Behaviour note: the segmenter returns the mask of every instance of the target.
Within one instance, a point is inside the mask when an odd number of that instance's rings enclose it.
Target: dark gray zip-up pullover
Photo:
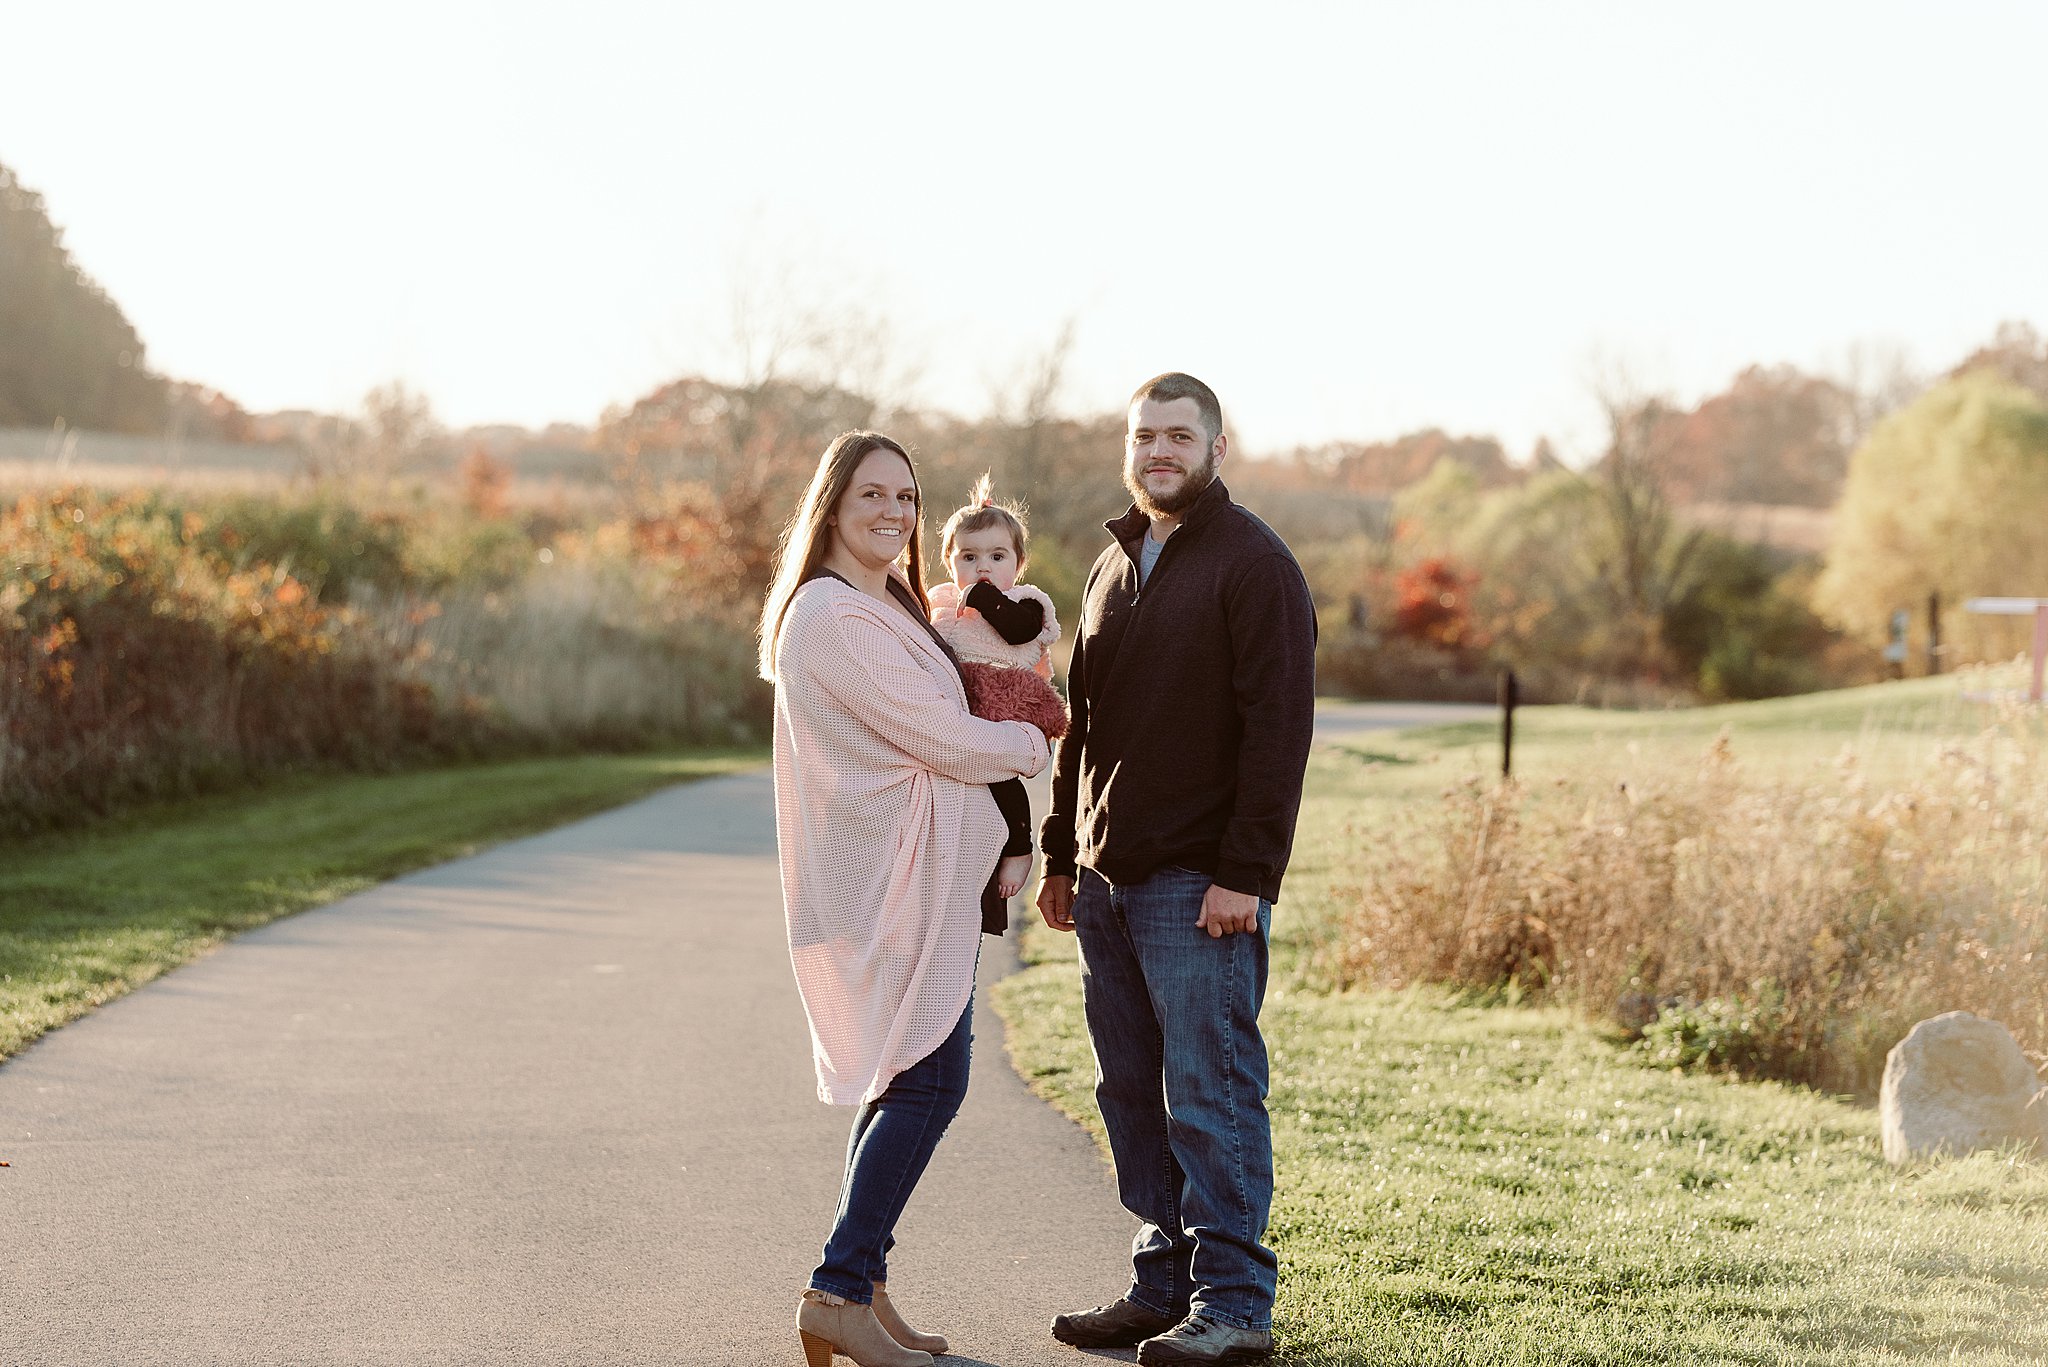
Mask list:
[[[1116,539],[1090,570],[1067,680],[1073,728],[1056,749],[1051,805],[1040,832],[1048,876],[1073,875],[1078,863],[1114,883],[1138,883],[1166,864],[1206,873],[1220,886],[1276,901],[1291,847],[1313,726],[1316,620],[1305,578],[1283,540],[1214,481],[1166,542],[1141,592],[1136,558],[1150,522],[1136,507],[1106,526]]]

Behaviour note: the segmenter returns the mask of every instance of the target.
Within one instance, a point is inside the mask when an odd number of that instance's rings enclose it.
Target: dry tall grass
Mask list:
[[[1874,782],[1852,746],[1828,773],[1795,780],[1751,778],[1725,734],[1694,765],[1676,765],[1599,788],[1569,782],[1541,792],[1471,783],[1450,793],[1413,839],[1380,840],[1366,855],[1362,886],[1322,960],[1339,981],[1441,981],[1493,993],[1547,996],[1576,1003],[1641,1035],[1641,1046],[1666,1062],[1715,1064],[1861,1094],[1875,1090],[1886,1052],[1918,1018],[1957,1008],[2002,1020],[2037,1059],[2048,1059],[2048,749],[2040,714],[2011,706],[1967,742],[1931,745],[1924,763],[1902,781]]]
[[[441,696],[483,697],[516,732],[574,746],[643,746],[655,740],[738,741],[760,733],[767,724],[767,693],[755,675],[751,634],[735,611],[701,603],[616,560],[573,560],[550,565],[501,590],[457,589],[428,602],[409,595],[362,594],[356,608],[408,663],[408,672]]]

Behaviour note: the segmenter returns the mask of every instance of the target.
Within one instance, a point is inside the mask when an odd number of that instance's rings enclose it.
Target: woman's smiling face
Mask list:
[[[861,566],[879,571],[895,561],[917,535],[919,511],[916,486],[909,462],[892,450],[878,449],[870,452],[856,468],[852,480],[828,519],[835,542]]]

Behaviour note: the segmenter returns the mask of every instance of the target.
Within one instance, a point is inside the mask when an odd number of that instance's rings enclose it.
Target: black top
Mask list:
[[[1316,622],[1306,581],[1284,541],[1216,482],[1205,490],[1161,550],[1156,566],[1140,591],[1137,557],[1150,520],[1135,507],[1105,526],[1116,539],[1090,570],[1069,672],[1071,728],[1056,750],[1051,806],[1040,831],[1048,875],[1072,875],[1078,863],[1117,883],[1138,883],[1169,863],[1209,874],[1219,886],[1276,901],[1291,847],[1313,726]]]

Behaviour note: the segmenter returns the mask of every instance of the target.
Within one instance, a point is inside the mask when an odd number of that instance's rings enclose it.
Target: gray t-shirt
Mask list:
[[[1139,575],[1141,588],[1149,578],[1163,548],[1164,542],[1154,539],[1149,532],[1143,538],[1139,561]]]

